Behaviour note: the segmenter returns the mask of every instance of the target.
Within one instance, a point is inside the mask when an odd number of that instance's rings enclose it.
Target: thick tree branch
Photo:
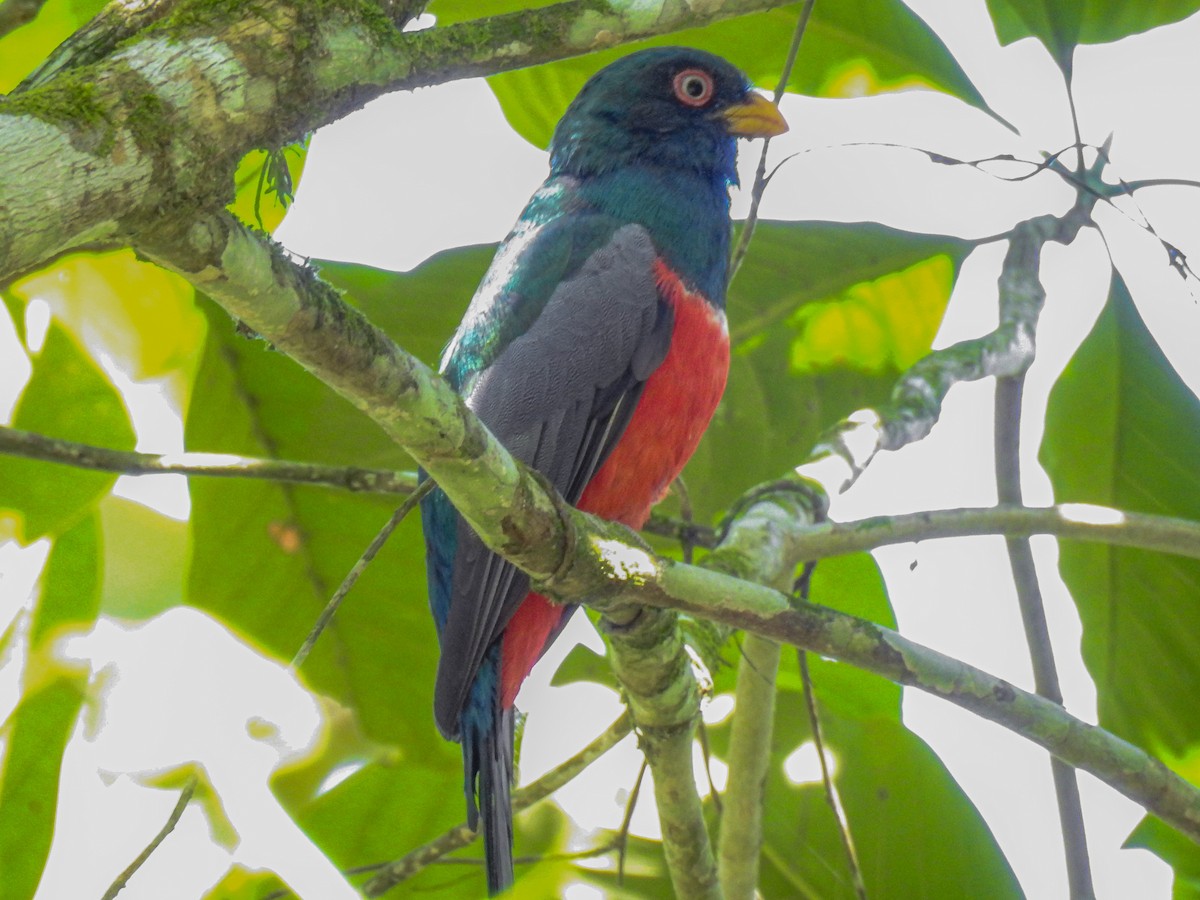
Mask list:
[[[121,42],[104,33],[89,35],[86,48],[68,47],[33,79],[33,86],[0,104],[0,284],[39,267],[66,250],[95,242],[123,244],[159,229],[165,218],[182,225],[198,210],[221,209],[230,198],[234,165],[250,149],[285,145],[386,93],[536,64],[785,4],[785,0],[710,0],[704,4],[599,2],[580,0],[424,31],[403,34],[371,1],[312,4],[297,0],[268,0],[254,4],[213,4],[200,0],[160,0],[136,19],[153,23],[127,38],[124,18],[113,25]]]
[[[727,900],[754,900],[758,886],[759,862],[762,846],[762,818],[766,776],[770,765],[776,693],[776,682],[782,649],[777,642],[749,633],[742,642],[735,691],[735,714],[732,725],[728,758],[729,779],[722,802],[719,845],[721,887]]]
[[[190,453],[163,455],[121,451],[59,439],[0,425],[0,454],[101,471],[131,475],[168,474],[225,478],[250,478],[298,484],[312,484],[359,492],[407,495],[416,488],[416,473],[235,456],[224,454]]]

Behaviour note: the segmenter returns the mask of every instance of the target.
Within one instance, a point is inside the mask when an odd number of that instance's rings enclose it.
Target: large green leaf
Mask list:
[[[729,291],[728,310],[733,351],[727,392],[705,437],[684,473],[698,518],[703,522],[725,510],[749,485],[779,477],[803,460],[820,433],[855,409],[885,402],[899,373],[928,352],[941,321],[959,265],[969,249],[968,243],[947,237],[909,234],[876,225],[817,222],[764,222],[759,224],[748,255]]]
[[[398,503],[398,499],[366,496],[252,480],[196,480],[191,484],[193,541],[186,591],[188,602],[218,615],[272,655],[285,660],[294,656],[332,593]],[[374,467],[408,468],[412,464],[368,419],[287,358],[271,352],[265,344],[238,336],[224,312],[212,312],[209,341],[186,422],[185,438],[190,449]],[[431,684],[436,647],[425,609],[422,544],[416,520],[402,526],[357,585],[301,670],[314,687],[358,712],[370,737],[391,742],[431,742],[433,727],[420,716],[395,715],[396,697],[406,695],[405,683]]]
[[[47,858],[54,831],[62,756],[82,707],[88,681],[87,670],[66,664],[54,654],[54,643],[69,629],[85,630],[95,621],[99,606],[99,525],[93,514],[57,538],[49,558],[28,635],[28,653],[21,700],[0,731],[3,738],[3,756],[0,760],[0,895],[0,900],[25,900],[33,896]]]
[[[841,663],[810,656],[809,667],[827,749],[835,758],[834,780],[845,809],[869,897],[1015,897],[1021,894],[1016,878],[983,820],[932,750],[901,723],[899,687],[883,678]],[[780,671],[772,761],[766,791],[762,889],[765,897],[793,897],[811,889],[811,897],[854,897],[843,847],[820,783],[795,784],[784,775],[782,762],[798,747],[812,740],[795,654],[785,648]],[[822,561],[815,570],[810,593],[814,601],[894,627],[894,619],[879,571],[870,556],[862,555]],[[897,840],[900,835],[920,835],[920,840]]]
[[[1057,502],[1099,503],[1139,512],[1200,519],[1200,402],[1176,374],[1143,323],[1120,277],[1114,280],[1106,308],[1064,372],[1050,397],[1041,458],[1052,481]],[[1200,708],[1191,692],[1179,687],[1200,682],[1200,562],[1141,550],[1062,541],[1060,557],[1061,572],[1075,600],[1083,623],[1083,656],[1097,687],[1100,725],[1152,751],[1183,759],[1200,739]]]
[[[1200,848],[1189,838],[1156,817],[1148,816],[1139,823],[1126,842],[1123,847],[1148,849],[1170,865],[1174,871],[1175,876],[1171,900],[1197,900],[1200,896]]]
[[[945,91],[986,110],[984,101],[940,39],[900,0],[858,0],[854,2],[816,3],[789,84],[789,90],[819,96],[853,96],[921,85]],[[748,15],[602,52],[494,76],[488,80],[514,129],[537,146],[546,147],[554,126],[585,81],[601,67],[639,47],[683,44],[717,53],[742,68],[757,85],[774,87],[780,76],[800,11],[800,4]],[[443,23],[526,7],[507,0],[491,3],[473,3],[468,0],[440,0],[429,7]]]
[[[854,840],[868,897],[1018,897],[1021,889],[985,823],[931,749],[901,723],[900,686],[849,665],[809,655],[808,665],[820,714],[826,748],[835,760],[834,778]],[[778,694],[770,764],[764,794],[764,838],[759,889],[764,898],[851,898],[855,896],[843,844],[819,780],[796,784],[785,775],[784,761],[812,738],[795,649],[785,648],[777,680]],[[810,590],[811,600],[894,627],[895,622],[878,568],[867,554],[822,561],[815,570]],[[628,891],[613,896],[672,897],[658,850],[649,842],[633,843],[635,873]],[[731,727],[738,710],[729,720],[707,729],[708,746],[715,757],[727,762]],[[736,670],[727,666],[714,675],[716,694],[733,692]],[[585,871],[582,876],[612,889],[613,874]],[[738,661],[736,639],[725,655]]]
[[[1064,68],[1068,67],[1074,46],[1078,44],[1107,42],[1181,20],[1200,9],[1199,0],[1140,0],[1134,4],[1127,0],[986,0],[1001,43],[1006,44],[1031,36],[1039,38]]]
[[[137,258],[132,249],[101,253],[79,253],[66,256],[50,266],[14,283],[11,290],[14,300],[39,299],[47,304],[55,318],[80,341],[99,354],[107,354],[134,379],[145,380],[183,372],[185,382],[192,375],[204,332],[204,319],[195,309],[193,287],[181,277]]]
[[[17,405],[12,423],[13,427],[51,436],[122,450],[133,450],[136,439],[125,406],[110,380],[64,328],[52,321],[41,350],[33,356],[33,373]],[[81,520],[110,489],[116,477],[112,474],[0,455],[0,509],[11,509],[23,517],[23,540],[32,541],[49,534],[59,534]]]
[[[461,784],[461,753],[436,733],[430,707],[438,650],[426,601],[423,542],[416,516],[403,524],[352,591],[300,671],[308,682],[342,706],[330,747],[302,773],[280,783],[280,797],[303,822],[312,822],[317,843],[333,858],[372,862],[359,855],[363,834],[372,829],[389,840],[386,852],[400,855],[436,833],[420,816],[408,828],[403,811],[395,821],[356,819],[367,807],[325,793],[319,802],[342,827],[318,828],[308,811],[326,774],[341,766],[368,760],[375,787],[388,796],[421,798],[443,808],[442,828],[460,812]],[[331,594],[399,502],[399,497],[382,498],[248,480],[196,480],[192,481],[192,556],[185,590],[189,602],[215,613],[273,656],[288,660],[298,649]],[[373,467],[408,469],[414,464],[371,421],[298,366],[263,343],[238,335],[225,313],[208,306],[210,336],[185,425],[188,448]],[[436,260],[409,276],[351,266],[327,264],[324,274],[349,289],[374,321],[389,325],[404,344],[432,362],[464,309],[474,283],[453,281],[453,269]]]

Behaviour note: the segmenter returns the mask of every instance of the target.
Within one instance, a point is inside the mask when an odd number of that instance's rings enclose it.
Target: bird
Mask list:
[[[737,183],[736,137],[775,137],[789,127],[778,110],[732,63],[702,50],[664,46],[631,53],[601,69],[586,82],[555,128],[550,145],[550,171],[499,248],[442,357],[440,373],[512,455],[541,473],[569,503],[598,516],[639,529],[692,455],[722,396],[729,367],[729,341],[724,309],[731,236],[729,189]],[[514,700],[533,665],[561,631],[574,607],[558,605],[530,589],[530,578],[487,548],[438,488],[421,500],[430,605],[441,647],[432,703],[437,727],[445,738],[462,743],[468,825],[483,832],[488,893],[493,897],[513,885],[512,814]]]

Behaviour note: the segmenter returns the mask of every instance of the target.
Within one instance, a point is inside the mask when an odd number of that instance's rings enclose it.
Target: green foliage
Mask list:
[[[833,755],[835,785],[846,813],[869,897],[929,896],[1011,897],[1020,895],[1016,879],[978,812],[963,794],[934,752],[901,723],[899,686],[845,664],[810,656],[808,664],[827,752]],[[817,896],[854,897],[844,849],[822,786],[816,780],[797,785],[784,775],[782,761],[812,738],[795,652],[785,648],[779,678],[772,762],[766,787],[764,869],[761,885],[765,897]],[[869,555],[824,560],[815,568],[810,594],[813,601],[895,628],[895,622],[880,574]],[[714,733],[713,745],[720,747],[723,728]],[[897,840],[897,835],[922,835],[920,840]]]
[[[804,51],[798,57],[787,88],[791,91],[826,97],[848,97],[919,86],[945,91],[985,110],[987,105],[939,38],[899,0],[864,0],[858,3],[816,3],[804,37]],[[801,8],[798,4],[584,56],[494,76],[488,79],[512,127],[535,146],[546,147],[555,124],[585,81],[600,68],[639,46],[685,45],[715,52],[737,64],[760,86],[774,88],[782,70]],[[456,18],[466,9],[472,18],[488,13],[490,6],[483,4],[464,5],[443,0],[431,7],[435,13]],[[511,3],[501,0],[496,11],[510,9]]]
[[[76,725],[88,686],[88,672],[61,660],[56,643],[72,631],[85,630],[93,624],[99,611],[100,534],[96,517],[91,514],[57,539],[28,631],[21,701],[0,729],[0,872],[0,900],[24,900],[32,896],[41,878],[54,833],[61,757]]]
[[[1074,45],[1107,42],[1181,20],[1200,9],[1200,3],[1195,0],[1142,0],[1136,4],[1123,0],[992,0],[986,0],[1001,43],[1008,44],[1032,35],[1043,42],[1064,70],[1069,72]]]
[[[87,677],[53,654],[58,637],[91,626],[100,613],[142,620],[185,602],[230,624],[247,644],[279,661],[291,660],[338,584],[399,500],[247,480],[192,480],[190,522],[180,523],[110,494],[116,476],[0,456],[0,523],[13,513],[21,541],[49,538],[54,546],[36,603],[4,632],[0,657],[26,653],[19,701],[0,731],[0,900],[32,896],[50,851],[62,755],[88,695]],[[734,362],[725,399],[686,476],[697,519],[712,523],[749,485],[778,476],[800,461],[820,433],[852,410],[884,402],[900,372],[928,352],[971,242],[860,223],[763,222],[728,298]],[[349,404],[264,343],[248,338],[183,280],[121,251],[68,256],[0,291],[23,342],[27,302],[44,300],[55,315],[11,421],[15,427],[122,450],[135,445],[129,413],[97,359],[107,356],[135,380],[158,379],[184,418],[187,449],[407,470],[414,463]],[[428,707],[438,657],[425,601],[423,544],[416,520],[404,523],[356,587],[299,672],[326,712],[324,740],[314,753],[276,775],[271,788],[292,817],[338,866],[395,859],[462,821],[462,758],[436,733]],[[838,787],[871,897],[1013,897],[1021,890],[987,826],[932,750],[901,720],[900,687],[839,662],[807,660]],[[1200,405],[1146,332],[1123,282],[1115,281],[1106,310],[1062,377],[1051,399],[1042,454],[1059,499],[1200,519]],[[1060,562],[1084,624],[1083,652],[1097,685],[1101,724],[1144,746],[1196,782],[1200,719],[1194,699],[1200,653],[1196,563],[1138,551],[1064,542]],[[789,90],[840,99],[923,85],[987,110],[986,104],[940,39],[899,0],[817,3]],[[822,787],[788,778],[784,760],[813,740],[795,655],[784,652],[768,778],[761,890],[764,897],[853,897],[844,849]],[[447,249],[406,275],[341,263],[322,263],[320,272],[408,350],[434,365],[495,248]],[[1106,41],[1178,20],[1200,9],[1198,0],[987,0],[1001,42],[1037,36],[1067,73],[1076,44]],[[490,83],[514,129],[539,146],[586,77],[630,46],[493,77]],[[799,4],[645,42],[705,47],[743,66],[760,86],[774,86],[799,12]],[[657,842],[630,839],[626,880],[551,858],[523,870],[513,898],[559,896],[568,878],[583,878],[622,898],[672,896]],[[270,232],[278,225],[305,161],[304,147],[247,153],[235,172],[234,214]],[[0,39],[0,92],[8,91],[67,39],[97,12],[100,0],[48,0],[33,22]],[[811,600],[895,627],[894,615],[874,562],[860,556],[822,562],[813,581]],[[1150,817],[1129,838],[1175,866],[1177,897],[1200,896],[1200,859],[1195,846]],[[569,824],[556,808],[545,804],[518,819],[518,855],[564,851]],[[545,4],[540,0],[433,0],[439,24]],[[280,888],[278,877],[234,866],[208,896],[254,900]],[[424,872],[414,890],[475,897],[480,879],[472,866],[442,866]],[[605,658],[577,647],[554,681],[614,684]],[[89,119],[92,84],[59,82],[60,111]],[[216,790],[206,782],[200,795],[226,842],[234,838]],[[716,674],[716,693],[731,692],[739,654],[735,640]],[[707,735],[716,760],[728,759],[729,721]],[[188,768],[164,776],[176,788]]]
[[[1149,850],[1171,865],[1175,873],[1175,881],[1172,894],[1173,900],[1195,900],[1200,897],[1200,847],[1154,816],[1146,816],[1123,845],[1130,848],[1141,848]]]
[[[1200,520],[1200,477],[1194,461],[1200,457],[1200,402],[1174,371],[1143,323],[1121,278],[1115,277],[1105,310],[1059,381],[1050,400],[1042,458],[1058,502],[1085,502],[1150,513]],[[1191,693],[1177,688],[1200,679],[1200,614],[1192,587],[1200,581],[1200,562],[1139,550],[1063,541],[1060,558],[1062,574],[1075,599],[1084,626],[1083,655],[1097,686],[1101,725],[1154,752],[1182,759],[1200,740],[1200,712]]]
[[[792,467],[821,432],[854,410],[885,402],[898,375],[929,349],[944,312],[958,268],[970,245],[954,238],[907,234],[880,226],[814,222],[764,222],[759,224],[748,254],[731,287],[728,302],[732,347],[731,370],[726,394],[699,449],[684,472],[698,520],[709,521],[723,512],[750,485],[777,477]],[[736,480],[725,476],[734,459],[740,475]]]
[[[57,323],[51,323],[41,350],[33,355],[33,374],[22,395],[12,421],[13,427],[55,437],[132,451],[135,437],[124,404],[109,379],[69,333]],[[114,483],[116,475],[4,456],[0,458],[0,510],[11,510],[20,516],[23,541],[30,542],[47,535],[59,535],[87,516]]]

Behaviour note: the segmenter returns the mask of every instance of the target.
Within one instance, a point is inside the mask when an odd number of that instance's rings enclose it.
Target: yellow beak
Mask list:
[[[760,137],[775,137],[788,131],[789,126],[773,102],[761,94],[754,92],[749,95],[746,100],[725,110],[720,116],[725,119],[729,133],[735,136],[751,138]]]

